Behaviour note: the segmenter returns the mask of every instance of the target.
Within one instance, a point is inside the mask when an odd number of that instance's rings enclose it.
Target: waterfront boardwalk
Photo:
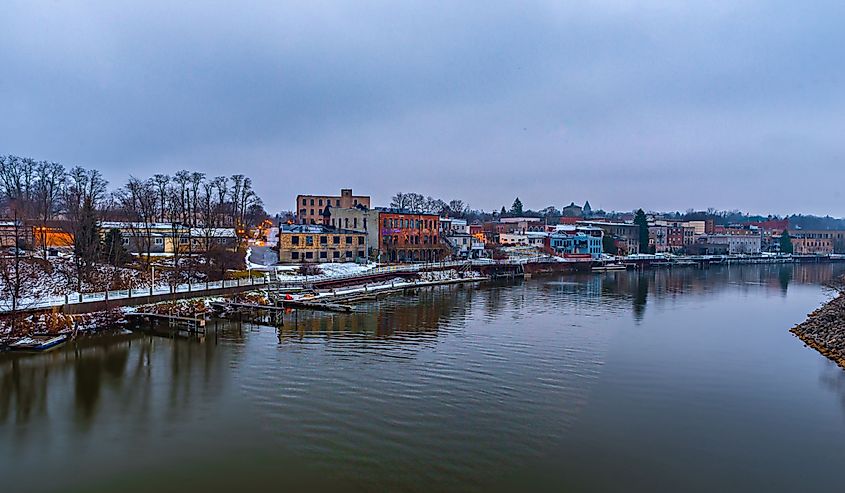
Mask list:
[[[566,269],[577,270],[584,265],[588,267],[596,262],[573,261],[544,255],[534,257],[499,261],[485,260],[455,261],[432,263],[398,265],[377,267],[353,274],[304,276],[295,280],[281,280],[270,276],[176,285],[85,293],[72,293],[62,296],[43,297],[19,302],[18,313],[60,312],[67,314],[81,314],[128,306],[135,306],[202,297],[232,296],[240,293],[258,290],[280,291],[302,289],[327,289],[382,281],[395,277],[411,278],[422,272],[455,269],[475,270],[491,278]],[[842,256],[793,256],[785,257],[763,256],[724,256],[662,257],[658,255],[636,255],[617,260],[634,268],[695,265],[701,267],[713,264],[802,263],[832,262],[845,260]],[[11,302],[0,303],[0,314],[11,313]]]

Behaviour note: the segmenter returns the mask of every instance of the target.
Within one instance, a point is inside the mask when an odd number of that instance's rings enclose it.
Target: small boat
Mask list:
[[[592,272],[601,272],[622,271],[627,270],[627,266],[620,264],[606,264],[604,265],[600,265],[592,267]]]
[[[9,350],[14,351],[41,352],[53,349],[65,343],[70,337],[66,334],[61,334],[57,335],[33,335],[22,338],[12,343],[8,347]]]

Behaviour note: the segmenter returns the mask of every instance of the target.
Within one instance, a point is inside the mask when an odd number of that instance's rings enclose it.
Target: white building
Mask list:
[[[761,250],[762,239],[760,235],[711,235],[707,237],[708,242],[712,244],[719,244],[728,245],[728,254],[759,254]]]
[[[499,233],[499,243],[502,245],[528,245],[529,243],[527,234],[508,233]]]

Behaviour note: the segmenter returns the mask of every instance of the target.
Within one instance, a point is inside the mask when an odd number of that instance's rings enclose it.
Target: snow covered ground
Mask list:
[[[356,263],[349,262],[345,263],[328,263],[316,264],[323,273],[316,276],[308,276],[308,280],[317,277],[341,277],[362,274],[376,268],[378,264],[372,263],[362,265]],[[297,281],[304,280],[307,277],[299,274],[300,265],[274,266],[280,281]]]
[[[324,299],[328,300],[333,297],[385,290],[394,288],[420,286],[441,283],[447,281],[456,281],[459,279],[471,280],[484,278],[480,273],[471,271],[460,274],[455,270],[422,272],[419,279],[411,280],[399,277],[393,279],[353,286],[344,287],[325,291],[315,294],[299,294],[291,295],[293,299],[303,301]]]

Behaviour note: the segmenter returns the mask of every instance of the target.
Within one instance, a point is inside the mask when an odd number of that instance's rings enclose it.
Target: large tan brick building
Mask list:
[[[834,253],[834,239],[827,237],[808,237],[800,236],[791,239],[794,254],[805,255],[829,255]]]
[[[350,262],[360,258],[366,258],[366,235],[361,232],[339,229],[333,229],[315,225],[283,225],[280,229],[278,239],[279,261],[283,263],[312,262],[317,263],[340,262]]]
[[[340,196],[318,195],[298,195],[296,201],[296,206],[295,210],[297,217],[297,223],[302,224],[322,224],[323,220],[323,213],[327,205],[333,208],[352,208],[360,205],[367,208],[370,207],[370,196],[356,196],[352,194],[352,189],[342,189]]]

